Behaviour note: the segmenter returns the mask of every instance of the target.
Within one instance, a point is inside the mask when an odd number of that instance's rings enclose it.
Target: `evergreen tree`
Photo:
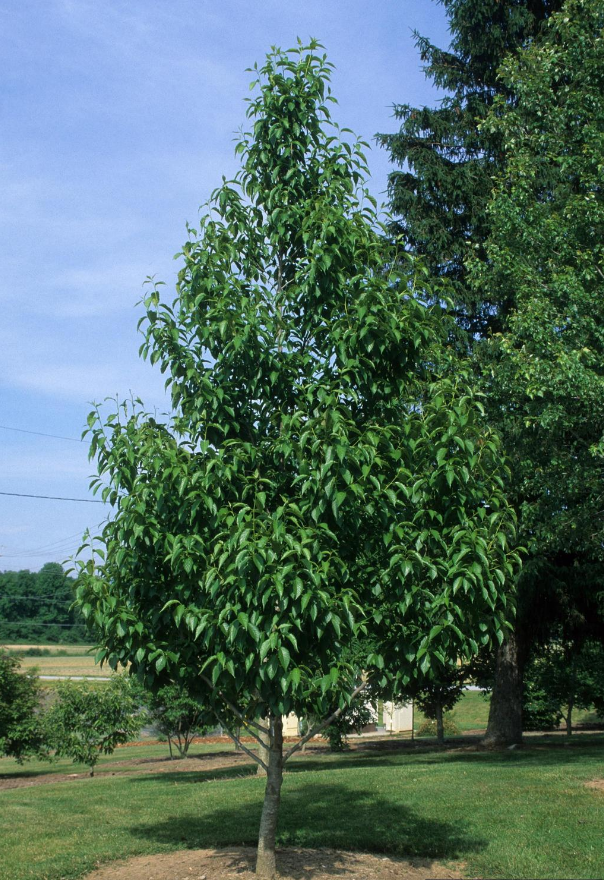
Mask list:
[[[415,34],[427,77],[446,94],[436,107],[395,104],[394,115],[401,123],[398,133],[378,135],[378,142],[388,150],[397,169],[389,177],[390,206],[395,219],[391,231],[402,236],[405,246],[414,253],[422,255],[431,274],[449,278],[459,325],[469,331],[466,342],[500,328],[502,316],[507,313],[513,300],[492,289],[485,293],[468,286],[466,264],[468,242],[479,249],[489,232],[487,206],[492,188],[492,176],[501,168],[504,157],[500,133],[481,126],[497,94],[512,101],[512,91],[497,76],[498,68],[507,54],[530,42],[539,34],[542,24],[561,4],[561,0],[440,0],[448,14],[452,38],[450,50],[439,49],[423,36]]]

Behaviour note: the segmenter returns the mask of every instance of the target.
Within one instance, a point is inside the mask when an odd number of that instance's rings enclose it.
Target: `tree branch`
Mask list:
[[[237,746],[241,748],[244,752],[264,769],[268,774],[268,767],[259,755],[247,748],[235,734],[231,732],[217,711],[213,710],[216,717],[222,727]]]
[[[300,740],[289,749],[283,758],[283,764],[308,741],[319,733],[333,721],[343,713],[347,707],[341,707],[335,711],[326,719],[318,724],[313,728]],[[352,693],[350,697],[350,703],[364,690],[369,686],[370,682],[369,680],[360,684]]]
[[[217,692],[227,707],[242,723],[249,731],[250,735],[252,735],[260,745],[264,745],[263,741],[257,736],[251,728],[258,730],[263,733],[268,734],[270,733],[269,729],[254,721],[245,718],[243,714],[218,690]],[[200,677],[212,690],[216,690],[209,679],[202,673]]]

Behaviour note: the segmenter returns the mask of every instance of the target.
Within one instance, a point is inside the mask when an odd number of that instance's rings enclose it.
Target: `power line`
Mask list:
[[[27,626],[32,627],[47,626],[70,627],[87,627],[87,624],[78,624],[46,623],[39,623],[35,621],[14,621],[0,620],[0,627],[4,628],[18,626]]]
[[[8,594],[0,595],[0,600],[7,599],[52,599],[55,601],[73,601],[73,594],[69,594],[62,597],[58,597],[54,594],[49,594],[41,596],[13,595]]]
[[[69,536],[49,542],[38,547],[25,550],[23,552],[15,551],[11,554],[2,554],[5,555],[12,555],[19,556],[35,554],[56,549],[57,545],[62,545],[73,540],[74,538],[83,536],[83,531],[78,529],[78,532],[70,534]]]
[[[90,503],[97,503],[104,504],[104,501],[96,499],[88,499],[57,496],[49,496],[36,494],[20,493],[0,491],[0,495],[8,496],[55,500]]]
[[[82,439],[74,438],[61,435],[56,435],[42,432],[23,429],[0,425],[0,429],[41,436],[81,443],[86,442]]]

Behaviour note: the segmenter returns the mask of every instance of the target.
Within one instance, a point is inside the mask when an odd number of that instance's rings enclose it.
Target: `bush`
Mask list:
[[[40,708],[41,692],[39,682],[34,671],[30,670],[26,673],[19,673],[19,661],[4,651],[0,651],[0,755],[12,756],[21,764],[25,758],[35,755],[43,758],[47,752]]]
[[[186,757],[192,740],[195,736],[201,736],[211,727],[215,726],[215,717],[189,694],[181,684],[171,684],[163,687],[151,696],[149,705],[150,711],[150,718],[157,732],[167,739],[172,757],[172,744],[175,745],[181,757]]]
[[[139,693],[124,676],[114,676],[106,687],[91,689],[88,685],[71,682],[61,683],[57,689],[57,699],[46,716],[48,737],[58,756],[70,757],[74,762],[87,765],[90,769],[90,776],[94,776],[94,768],[101,754],[111,754],[117,745],[127,742],[137,736],[145,720],[144,714],[139,713]]]
[[[425,719],[416,732],[416,737],[437,737],[437,722],[433,719]],[[443,727],[445,736],[458,736],[461,732],[454,721],[454,717],[452,713],[443,713]]]
[[[344,712],[330,725],[323,730],[322,735],[329,743],[330,751],[342,751],[348,748],[347,737],[350,733],[360,733],[365,726],[376,720],[376,714],[372,706],[366,703],[351,706],[348,710]]]
[[[559,698],[549,693],[535,681],[525,679],[523,697],[522,720],[523,729],[527,731],[539,731],[555,729],[559,727],[562,716],[562,712]]]

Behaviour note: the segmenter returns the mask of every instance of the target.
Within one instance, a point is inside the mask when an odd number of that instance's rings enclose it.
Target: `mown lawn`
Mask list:
[[[490,702],[490,695],[484,696],[482,692],[476,691],[465,691],[452,711],[453,720],[461,733],[472,730],[485,730],[487,726]],[[593,710],[576,710],[573,714],[573,726],[587,723],[600,723],[604,722]],[[424,720],[424,715],[417,707],[414,713],[414,728],[416,733]]]
[[[292,765],[284,783],[279,843],[429,857],[463,863],[465,876],[497,878],[601,878],[604,874],[604,792],[585,786],[585,782],[604,777],[604,736],[583,735],[566,747],[552,738],[519,750],[491,753],[462,750],[438,752],[423,748],[413,751],[307,755]],[[76,878],[103,861],[138,854],[186,848],[255,843],[265,782],[250,775],[254,769],[240,766],[233,771],[156,773],[87,779],[0,792],[0,880],[55,880]],[[8,771],[7,763],[0,760],[0,774]]]

